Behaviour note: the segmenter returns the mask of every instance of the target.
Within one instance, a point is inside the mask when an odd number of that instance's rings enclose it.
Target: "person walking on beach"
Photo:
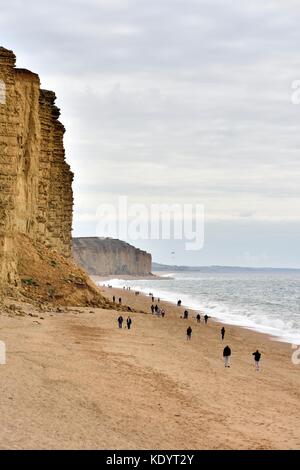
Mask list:
[[[119,327],[121,330],[122,326],[124,320],[122,316],[119,316],[117,322],[118,320],[118,322]]]
[[[154,310],[155,308],[155,313],[159,312],[158,311],[158,307],[159,308],[157,304],[156,303]]]
[[[154,312],[155,308],[153,304],[152,303],[151,308],[152,314],[154,314]]]
[[[207,324],[207,323],[209,316],[206,314],[204,317],[205,324]]]
[[[161,309],[161,315],[163,319],[165,315],[165,310],[163,309]]]
[[[227,367],[229,368],[230,366],[230,362],[231,350],[229,346],[228,345],[224,348],[223,352],[224,362],[225,368]]]
[[[197,323],[200,323],[201,321],[201,317],[199,313],[198,313],[196,317]]]
[[[114,295],[113,297],[113,301],[115,304],[115,300],[116,300]]]
[[[261,353],[257,350],[253,353],[252,354],[254,357],[256,371],[259,371],[259,362],[261,358]]]
[[[130,330],[132,322],[131,318],[129,317],[131,316],[129,316],[126,321],[128,330]]]
[[[183,317],[184,319],[188,319],[188,312],[186,309],[184,312],[184,316]]]
[[[156,301],[155,300],[153,295],[152,298],[152,302]]]
[[[192,332],[192,328],[189,326],[187,329],[187,340],[191,340]]]
[[[181,300],[178,300],[177,305],[179,308],[181,305]]]
[[[222,340],[224,340],[225,334],[225,328],[223,327],[222,326],[221,333]]]
[[[119,301],[120,306],[122,304],[122,300],[120,296]]]

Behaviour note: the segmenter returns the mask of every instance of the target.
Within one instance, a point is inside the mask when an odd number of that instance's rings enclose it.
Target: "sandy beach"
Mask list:
[[[132,330],[118,329],[116,320],[119,312],[87,308],[35,311],[29,304],[0,311],[0,340],[5,341],[7,349],[7,363],[0,366],[1,390],[0,412],[1,416],[0,449],[244,449],[300,449],[300,368],[291,362],[291,345],[270,340],[267,336],[235,327],[226,326],[225,342],[229,344],[233,352],[231,369],[225,369],[222,358],[223,345],[219,334],[220,324],[209,320],[209,325],[199,324],[193,319],[187,321],[180,318],[181,309],[163,302],[167,313],[163,319],[147,313],[131,312],[133,321]],[[110,298],[115,295],[136,310],[149,311],[150,298],[127,291],[103,288],[103,293]],[[251,354],[258,347],[263,354],[260,372],[256,372]],[[189,322],[193,329],[192,340],[187,342],[185,334]]]
[[[175,463],[178,454],[195,454],[195,460],[183,463],[198,464],[195,450],[300,450],[300,223],[299,118],[300,104],[299,55],[296,47],[300,39],[300,1],[241,2],[214,0],[161,1],[77,0],[44,2],[3,2],[1,12],[0,87],[0,450],[105,450],[103,463],[136,466]],[[217,452],[218,470],[223,470],[225,452]],[[253,466],[262,453],[250,453],[249,465]],[[152,458],[161,450],[169,454],[161,461]],[[207,451],[200,454],[201,465],[208,463]],[[139,450],[151,451],[147,457],[137,456]],[[269,463],[269,453],[263,452],[263,464]]]

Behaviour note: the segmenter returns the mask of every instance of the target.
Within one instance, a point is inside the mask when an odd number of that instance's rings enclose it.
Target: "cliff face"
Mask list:
[[[40,89],[39,77],[35,74],[23,69],[14,68],[16,59],[12,51],[0,47],[0,286],[5,284],[16,285],[20,282],[18,274],[18,258],[16,237],[21,234],[29,238],[33,242],[53,249],[67,257],[71,256],[71,235],[73,198],[72,193],[72,185],[73,175],[65,159],[63,143],[64,127],[58,120],[60,113],[58,108],[54,105],[55,99],[54,93]]]
[[[55,94],[49,91],[41,90],[39,77],[27,70],[14,68],[16,59],[13,52],[0,47],[0,301],[10,296],[42,304],[92,306],[111,308],[112,304],[104,298],[85,272],[73,262],[71,237],[73,200],[72,187],[73,174],[65,160],[65,154],[63,144],[64,127],[58,120],[60,113],[55,104]]]
[[[116,239],[91,237],[73,238],[73,251],[74,257],[78,264],[82,266],[89,274],[96,275],[147,275],[151,274],[152,259],[151,255],[124,242]]]

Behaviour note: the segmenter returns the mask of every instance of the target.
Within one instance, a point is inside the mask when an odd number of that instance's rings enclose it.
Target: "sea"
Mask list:
[[[109,284],[117,288],[129,287],[133,290],[137,290],[146,294],[153,293],[155,297],[175,303],[181,298],[183,306],[202,312],[224,323],[251,329],[260,332],[268,334],[281,341],[299,345],[300,341],[300,271],[293,270],[289,271],[272,270],[267,272],[258,270],[248,271],[238,271],[231,272],[196,272],[185,271],[162,274],[160,279],[134,280],[113,279],[109,280]]]

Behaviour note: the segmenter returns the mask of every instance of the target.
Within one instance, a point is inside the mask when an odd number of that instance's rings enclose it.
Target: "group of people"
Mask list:
[[[120,315],[117,320],[119,328],[120,329],[124,328],[123,327],[123,325],[124,319],[122,315]],[[131,328],[132,320],[130,316],[128,316],[127,320],[126,318],[127,329],[130,330]]]
[[[180,318],[187,319],[188,319],[189,315],[189,312],[186,310],[185,310],[182,317]],[[198,324],[199,323],[201,322],[201,317],[200,313],[198,313],[195,318],[196,318]],[[206,313],[203,318],[204,318],[204,323],[207,324],[209,317]]]
[[[232,352],[230,346],[226,345],[223,350],[223,354],[224,364],[225,368],[230,368],[230,360]],[[165,312],[164,308],[160,308],[156,303],[155,307],[152,302],[151,308],[151,313],[163,317],[165,316]],[[261,357],[261,353],[257,350],[253,353],[256,371],[259,371],[259,365]],[[187,340],[190,341],[192,337],[192,327],[188,326],[186,333]],[[117,320],[119,328],[122,329],[123,325],[124,319],[122,315],[120,315]],[[132,320],[130,316],[126,320],[127,330],[131,330]],[[224,325],[220,330],[222,342],[224,340],[226,331]],[[189,315],[189,311],[185,310],[181,318],[188,319]],[[197,323],[201,323],[201,317],[200,313],[197,313],[196,318]],[[203,317],[204,319],[204,323],[207,324],[209,317],[206,313]],[[178,300],[177,306],[181,306],[181,300]],[[154,303],[154,298],[153,294],[148,294],[152,297],[152,301]],[[119,297],[119,304],[122,304],[122,299]],[[113,302],[117,301],[116,300],[115,296],[113,296]],[[159,297],[156,301],[160,302]]]
[[[151,310],[152,314],[156,314],[158,316],[162,316],[163,319],[165,315],[165,311],[164,308],[160,308],[156,303],[155,307],[152,303],[151,308]]]
[[[230,366],[231,349],[228,345],[224,347],[223,352],[224,364],[225,368],[229,368]],[[259,364],[261,357],[261,353],[257,350],[251,354],[255,357],[254,358],[256,371],[259,371]],[[187,329],[186,333],[187,337],[187,340],[190,341],[192,336],[192,329],[190,325]],[[225,335],[225,327],[221,327],[221,336],[223,342]]]
[[[231,349],[228,345],[224,347],[223,354],[225,368],[229,368],[230,366]],[[258,349],[256,351],[251,354],[254,356],[254,359],[256,371],[259,371],[259,365],[261,357],[261,354]]]
[[[119,305],[123,304],[122,303],[122,299],[120,296],[118,300]],[[114,294],[113,298],[113,302],[116,303],[116,298]]]

